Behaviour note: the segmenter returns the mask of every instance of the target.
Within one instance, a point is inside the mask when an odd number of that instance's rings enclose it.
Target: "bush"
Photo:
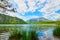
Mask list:
[[[0,33],[9,32],[9,28],[7,27],[0,26]]]
[[[30,34],[29,35],[31,36],[31,40],[39,40],[37,39],[37,35],[36,31],[30,31]]]
[[[60,39],[60,27],[58,27],[53,31],[53,35],[56,37],[59,37]]]
[[[11,34],[11,37],[10,35],[9,40],[20,40],[22,36],[20,32],[20,30],[19,32],[16,28]]]
[[[9,38],[9,40],[37,40],[37,36],[36,31],[29,31],[27,35],[27,32],[24,30],[20,30],[22,31],[15,30],[15,32],[14,30],[12,34]]]

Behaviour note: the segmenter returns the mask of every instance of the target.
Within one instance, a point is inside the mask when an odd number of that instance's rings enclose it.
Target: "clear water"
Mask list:
[[[27,34],[28,36],[28,32],[31,30],[35,30],[38,35],[38,39],[41,40],[60,40],[59,38],[55,38],[53,35],[53,31],[56,26],[55,24],[0,24],[0,26],[4,26],[2,27],[6,26],[4,27],[9,26],[7,27],[13,26],[11,27],[16,26],[17,29],[19,30],[23,30],[27,32]],[[5,39],[4,38],[4,40],[5,40]]]

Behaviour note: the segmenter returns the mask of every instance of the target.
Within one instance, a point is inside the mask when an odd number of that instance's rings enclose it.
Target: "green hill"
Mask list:
[[[12,17],[7,15],[1,14],[0,15],[0,24],[26,24],[26,22],[21,19],[17,18],[18,17]]]

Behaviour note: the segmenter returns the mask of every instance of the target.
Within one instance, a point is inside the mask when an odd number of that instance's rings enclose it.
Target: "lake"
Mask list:
[[[13,30],[15,26],[16,28],[16,29],[20,31],[21,33],[21,31],[25,31],[26,32],[26,36],[28,36],[30,31],[36,31],[36,33],[38,36],[37,35],[38,40],[60,40],[59,38],[55,38],[53,35],[53,31],[56,27],[56,25],[54,24],[0,24],[0,25],[2,28],[6,27],[10,28],[10,26]],[[5,39],[3,38],[3,40],[9,40],[7,39],[9,38]],[[2,40],[1,38],[3,37],[0,36],[0,39]],[[0,27],[0,29],[1,29],[1,28]],[[22,38],[22,40],[23,40],[23,39]]]

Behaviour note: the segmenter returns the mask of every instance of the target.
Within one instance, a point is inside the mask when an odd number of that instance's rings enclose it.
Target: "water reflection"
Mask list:
[[[53,29],[48,29],[45,31],[46,37],[46,39],[49,40],[54,40],[53,33]]]
[[[33,25],[32,24],[23,24],[23,25],[19,25],[20,24],[12,25],[12,24],[8,24],[7,26],[6,24],[3,25],[4,24],[0,25],[0,26],[4,26],[7,27],[8,26],[9,29],[11,25],[13,30],[15,26],[17,30],[19,30],[21,34],[23,34],[24,37],[23,38],[25,37],[25,39],[23,39],[21,38],[21,40],[58,40],[57,38],[55,39],[53,35],[53,31],[56,25],[53,24],[50,24],[50,25],[45,25],[45,24],[44,25],[34,24]],[[37,38],[35,36],[37,34],[37,37],[38,39],[33,39],[33,38]],[[25,32],[25,34],[22,31],[24,31]],[[37,33],[35,34],[35,32]],[[32,39],[31,38],[32,37]],[[11,29],[10,30],[11,30]],[[33,37],[32,36],[33,36]],[[28,37],[28,38],[27,38]]]

